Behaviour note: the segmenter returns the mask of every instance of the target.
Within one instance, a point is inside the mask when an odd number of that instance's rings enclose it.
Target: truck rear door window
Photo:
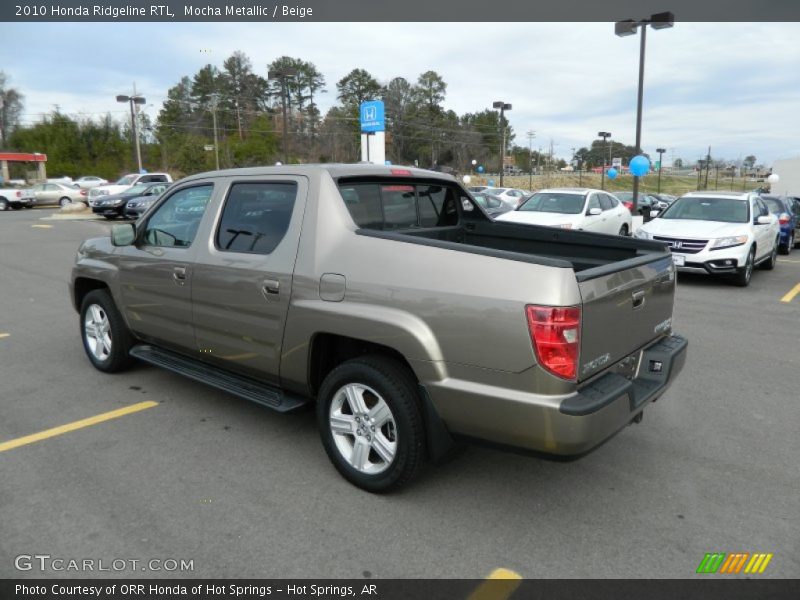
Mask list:
[[[297,194],[297,184],[293,182],[262,182],[258,183],[236,183],[232,185],[226,200],[216,237],[216,246],[220,251],[262,254],[270,254],[283,239],[288,229]]]
[[[456,190],[446,184],[382,183],[340,183],[340,191],[346,206],[357,225],[361,228],[383,230],[391,230],[453,226],[458,224],[458,213],[456,207]]]

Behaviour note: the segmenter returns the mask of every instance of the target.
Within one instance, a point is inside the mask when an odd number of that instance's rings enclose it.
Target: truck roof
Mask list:
[[[382,176],[391,177],[406,176],[433,179],[439,179],[452,182],[456,179],[448,174],[410,166],[388,165],[379,165],[363,163],[350,164],[342,163],[322,163],[320,164],[294,164],[275,166],[263,166],[229,169],[199,173],[187,177],[182,181],[187,181],[212,176],[248,176],[271,175],[313,175],[326,171],[334,178],[346,177],[373,176]]]

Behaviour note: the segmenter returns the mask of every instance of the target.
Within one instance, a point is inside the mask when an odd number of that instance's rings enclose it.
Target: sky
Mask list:
[[[423,71],[436,70],[448,85],[444,107],[461,114],[490,108],[498,99],[514,105],[507,115],[519,145],[528,145],[526,132],[534,131],[533,147],[548,150],[552,141],[555,155],[569,159],[573,148],[589,145],[599,130],[610,131],[614,140],[634,144],[639,37],[616,38],[611,23],[108,23],[3,23],[4,55],[0,67],[25,97],[24,124],[35,122],[58,106],[62,114],[125,117],[127,105],[115,103],[115,95],[129,93],[135,81],[137,91],[148,99],[145,109],[154,120],[169,88],[185,75],[191,76],[207,62],[218,66],[237,49],[250,56],[254,69],[265,76],[267,64],[283,54],[313,62],[326,78],[327,92],[318,99],[323,113],[336,102],[336,82],[354,68],[365,68],[383,84],[400,75],[413,82]],[[658,146],[666,148],[665,163],[678,157],[691,162],[705,156],[709,145],[713,159],[736,160],[752,154],[765,165],[800,153],[800,23],[677,23],[673,29],[648,30],[642,136],[642,149],[653,157]]]

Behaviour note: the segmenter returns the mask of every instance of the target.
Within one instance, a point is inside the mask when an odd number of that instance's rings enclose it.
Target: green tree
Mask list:
[[[372,100],[380,97],[381,91],[381,87],[377,80],[369,73],[365,70],[361,69],[355,69],[336,83],[338,92],[337,97],[347,109],[353,109],[357,112],[361,103],[368,100]]]
[[[10,132],[18,125],[20,116],[22,112],[24,104],[24,96],[15,88],[8,86],[8,78],[4,72],[0,70],[0,146],[4,147],[7,143]]]

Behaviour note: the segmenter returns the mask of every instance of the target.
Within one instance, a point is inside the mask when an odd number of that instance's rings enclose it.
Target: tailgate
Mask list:
[[[655,339],[670,331],[676,278],[671,256],[660,254],[644,264],[640,260],[618,262],[619,270],[593,276],[586,270],[579,279],[579,286],[582,299],[582,322],[578,380],[584,380],[630,355]],[[626,266],[626,262],[637,262],[635,266]]]

